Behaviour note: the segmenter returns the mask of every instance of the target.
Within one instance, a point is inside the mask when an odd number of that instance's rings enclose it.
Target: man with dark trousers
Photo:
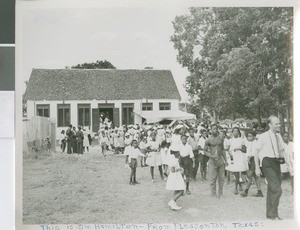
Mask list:
[[[77,153],[79,154],[83,154],[83,143],[84,135],[82,130],[81,129],[81,125],[80,127],[79,125],[78,130],[76,134],[77,142]]]
[[[195,131],[192,127],[189,131],[189,136],[187,140],[187,142],[192,148],[193,154],[194,152],[195,163],[195,167],[193,169],[192,176],[195,181],[196,179],[197,171],[198,171],[200,159],[199,161],[198,141],[197,138],[195,136]]]
[[[70,123],[69,127],[66,132],[67,140],[67,153],[70,154],[71,154],[73,149],[72,143],[73,139],[72,126]]]
[[[208,166],[208,171],[210,179],[211,197],[223,198],[223,188],[225,177],[225,166],[227,166],[228,165],[224,149],[224,140],[219,134],[218,129],[218,125],[216,124],[212,124],[211,127],[211,135],[207,140],[206,138],[204,150],[205,155],[209,157]],[[216,189],[216,184],[218,180],[219,189],[218,194],[217,196]]]
[[[283,142],[279,132],[280,132],[280,123],[279,119],[275,116],[270,116],[268,119],[269,130],[259,136],[258,139],[254,156],[255,158],[255,167],[256,175],[259,176],[261,175],[260,166],[262,166],[262,170],[265,177],[268,183],[267,191],[266,212],[266,218],[273,220],[279,220],[281,219],[278,214],[278,210],[279,202],[282,192],[281,185],[281,180],[280,159],[284,159],[283,148]]]

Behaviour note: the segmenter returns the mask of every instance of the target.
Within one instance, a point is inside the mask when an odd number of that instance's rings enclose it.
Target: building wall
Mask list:
[[[91,106],[90,119],[92,123],[92,109],[98,108],[98,104],[106,104],[113,103],[115,108],[119,108],[120,113],[119,116],[119,124],[122,124],[122,103],[134,103],[134,110],[141,110],[142,103],[153,103],[153,111],[159,111],[159,102],[167,102],[171,103],[171,110],[177,110],[178,106],[179,100],[164,99],[148,100],[144,99],[142,100],[95,100],[83,101],[85,100],[77,101],[45,101],[47,100],[39,101],[27,101],[27,117],[30,118],[37,115],[37,105],[45,104],[49,104],[50,108],[50,118],[55,122],[57,126],[57,104],[70,104],[70,121],[73,126],[78,126],[78,104],[90,104]],[[56,135],[57,139],[61,138],[60,137],[60,132],[67,129],[67,127],[57,127]],[[142,118],[138,115],[134,114],[134,118],[135,124],[142,124]]]

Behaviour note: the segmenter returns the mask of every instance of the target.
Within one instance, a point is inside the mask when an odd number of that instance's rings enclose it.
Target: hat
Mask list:
[[[125,136],[129,136],[131,135],[127,132],[126,131]]]
[[[183,128],[183,125],[178,125],[174,128],[176,129],[174,130],[179,129]]]

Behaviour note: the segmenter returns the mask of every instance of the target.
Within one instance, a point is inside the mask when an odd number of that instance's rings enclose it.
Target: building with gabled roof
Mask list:
[[[134,113],[134,110],[139,111],[147,111],[178,110],[178,104],[181,98],[172,74],[170,70],[155,70],[151,69],[139,70],[97,69],[33,69],[25,92],[24,99],[27,104],[27,115],[29,119],[32,116],[42,116],[51,118],[56,120],[58,133],[70,124],[74,125],[91,126],[94,132],[98,131],[100,113],[104,112],[108,113],[110,118],[116,126],[132,124],[141,124],[143,120],[141,114]]]

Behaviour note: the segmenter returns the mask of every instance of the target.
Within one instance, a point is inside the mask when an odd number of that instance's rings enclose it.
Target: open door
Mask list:
[[[119,128],[120,124],[119,120],[120,116],[120,113],[119,108],[114,108],[113,111],[113,122],[114,126],[118,126]]]
[[[100,116],[99,113],[99,109],[97,108],[93,109],[92,110],[92,131],[94,132],[98,132],[99,128],[99,120]]]

